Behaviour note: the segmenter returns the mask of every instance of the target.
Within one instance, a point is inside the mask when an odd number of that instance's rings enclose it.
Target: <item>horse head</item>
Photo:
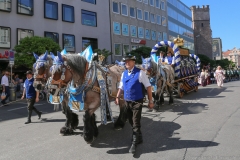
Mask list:
[[[145,71],[146,70],[150,73],[150,77],[156,76],[155,75],[157,71],[157,65],[153,60],[151,57],[147,58],[140,57],[142,58],[142,67]]]
[[[86,73],[88,70],[88,64],[87,60],[83,57],[79,55],[75,54],[71,54],[61,55],[61,53],[57,51],[57,55],[54,59],[53,65],[50,70],[52,75],[51,80],[51,86],[49,87],[50,89],[52,88],[56,89],[57,88],[59,89],[67,87],[68,83],[70,82],[74,84],[75,85],[82,85],[79,83],[82,83],[86,75]]]
[[[47,80],[50,75],[49,73],[49,69],[52,64],[52,59],[49,55],[48,57],[48,52],[46,51],[45,53],[40,56],[36,55],[38,54],[33,53],[34,57],[35,57],[36,61],[33,66],[34,76],[34,85],[33,85],[37,90],[41,90],[42,88],[45,84]]]

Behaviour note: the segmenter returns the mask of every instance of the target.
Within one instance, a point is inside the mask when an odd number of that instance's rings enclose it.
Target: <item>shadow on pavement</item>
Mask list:
[[[135,158],[139,158],[143,154],[151,153],[155,153],[168,150],[172,150],[186,148],[194,148],[207,147],[216,146],[219,144],[211,141],[187,140],[182,140],[179,138],[173,136],[180,134],[175,132],[175,131],[181,128],[181,126],[174,122],[168,122],[154,121],[150,118],[142,117],[142,128],[141,128],[143,136],[143,143],[137,146],[137,150],[134,156]],[[126,124],[125,128],[120,131],[116,131],[112,129],[108,129],[114,124],[111,123],[107,125],[103,125],[99,126],[99,135],[97,139],[93,143],[91,146],[95,148],[112,148],[106,152],[109,154],[129,154],[128,151],[131,144],[131,137],[132,133],[130,125]]]

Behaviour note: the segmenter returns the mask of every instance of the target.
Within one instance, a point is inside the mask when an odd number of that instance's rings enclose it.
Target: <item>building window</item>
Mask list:
[[[75,21],[74,16],[74,7],[72,6],[67,5],[63,4],[62,5],[62,21],[70,22],[74,22]]]
[[[138,0],[136,1],[142,2],[142,0]]]
[[[144,20],[148,22],[149,22],[149,12],[148,11],[144,11]]]
[[[157,32],[157,39],[158,41],[162,41],[162,33],[161,32]]]
[[[121,56],[122,54],[121,55],[122,51],[121,44],[114,44],[114,52],[116,56]]]
[[[138,37],[140,38],[144,38],[144,29],[142,27],[138,27]]]
[[[44,6],[44,18],[52,19],[57,20],[58,20],[58,3],[50,1],[45,0],[44,3],[45,3]]]
[[[113,22],[113,30],[114,34],[119,35],[121,35],[121,27],[119,22]]]
[[[156,40],[156,31],[151,31],[151,34],[152,40]]]
[[[113,2],[113,11],[114,13],[118,13],[119,15],[119,6],[117,2]]]
[[[63,48],[67,49],[66,50],[66,51],[71,52],[75,52],[75,36],[73,35],[67,34],[63,34]]]
[[[155,15],[152,13],[150,13],[151,23],[155,23]]]
[[[7,27],[1,27],[0,25],[0,48],[11,48],[11,28]]]
[[[87,10],[82,10],[82,24],[85,25],[97,27],[97,16],[96,12],[86,11]]]
[[[151,39],[150,34],[150,30],[149,29],[145,29],[145,38],[149,40]]]
[[[136,26],[132,26],[131,24],[130,29],[131,38],[132,37],[137,37],[137,31]]]
[[[162,16],[158,15],[157,14],[156,19],[157,24],[161,25],[161,17]]]
[[[123,4],[121,4],[121,14],[125,16],[128,16],[128,9],[127,5]]]
[[[162,25],[165,26],[167,25],[166,18],[167,17],[162,16]]]
[[[96,0],[82,0],[82,1],[94,4],[96,4]]]
[[[161,1],[161,10],[165,10],[165,2],[163,1]]]
[[[143,19],[142,10],[141,9],[137,9],[137,19],[142,20]]]
[[[1,0],[0,3],[0,11],[5,11],[10,12],[11,10],[11,5],[12,1],[10,0]]]
[[[163,39],[164,41],[167,40],[167,33],[163,32]]]
[[[130,52],[130,46],[128,45],[123,45],[123,55],[128,55],[126,54]]]
[[[148,0],[143,0],[143,3],[148,4]]]
[[[130,7],[130,17],[135,18],[136,18],[136,14],[135,9],[136,8]]]
[[[201,25],[202,28],[204,26],[202,22]]]
[[[156,8],[159,8],[160,10],[160,0],[156,0]]]
[[[82,40],[82,51],[84,51],[90,44],[91,46],[93,51],[96,49],[98,49],[98,39],[92,38],[83,37]]]
[[[149,2],[150,6],[154,6],[154,0],[149,0]]]
[[[19,14],[23,14],[32,16],[33,14],[33,0],[18,0],[17,3],[17,13]]]
[[[50,38],[51,39],[58,44],[59,44],[59,34],[54,32],[49,32],[45,31],[44,34],[44,36]]]
[[[131,48],[131,50],[135,50],[139,47],[136,45],[132,45]]]
[[[129,25],[127,24],[122,24],[122,35],[127,36],[129,36]]]
[[[20,42],[19,41],[24,38],[27,37],[33,37],[34,35],[34,31],[33,30],[23,29],[17,28],[17,43],[19,46]]]

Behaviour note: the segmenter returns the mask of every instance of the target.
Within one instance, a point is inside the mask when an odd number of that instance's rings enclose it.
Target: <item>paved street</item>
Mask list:
[[[131,130],[128,123],[123,130],[119,131],[113,130],[113,124],[103,125],[98,124],[99,128],[99,137],[90,145],[85,142],[82,136],[83,123],[82,118],[83,112],[78,113],[80,121],[79,126],[74,135],[70,136],[59,136],[59,130],[64,125],[65,117],[61,111],[53,112],[53,106],[44,101],[40,101],[36,106],[39,110],[43,111],[42,119],[38,120],[34,112],[32,119],[33,123],[25,125],[27,114],[26,105],[25,101],[21,101],[12,105],[0,108],[0,159],[23,160],[33,159],[36,160],[48,160],[52,159],[57,160],[69,159],[80,160],[96,160],[100,159],[109,160],[127,159],[172,160],[191,160],[198,159],[202,160],[227,159],[240,159],[240,153],[239,151],[240,145],[239,141],[240,137],[240,81],[225,83],[223,88],[218,88],[216,84],[204,87],[199,87],[199,92],[186,95],[181,99],[175,99],[175,104],[170,106],[166,104],[157,112],[150,112],[144,107],[142,121],[143,143],[137,147],[137,152],[134,156],[128,153],[131,139]],[[118,117],[119,109],[112,103],[114,117]],[[98,122],[100,122],[99,109],[97,112],[98,118]]]

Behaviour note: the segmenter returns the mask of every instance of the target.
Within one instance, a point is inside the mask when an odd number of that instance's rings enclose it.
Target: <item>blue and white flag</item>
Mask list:
[[[158,55],[157,57],[155,52],[154,54],[151,54],[151,56],[152,60],[156,63],[158,63]]]
[[[91,45],[90,45],[81,53],[79,54],[84,57],[85,57],[88,62],[91,62],[92,60],[93,55],[93,51]]]
[[[63,55],[67,54],[65,47],[61,52],[61,55]]]

